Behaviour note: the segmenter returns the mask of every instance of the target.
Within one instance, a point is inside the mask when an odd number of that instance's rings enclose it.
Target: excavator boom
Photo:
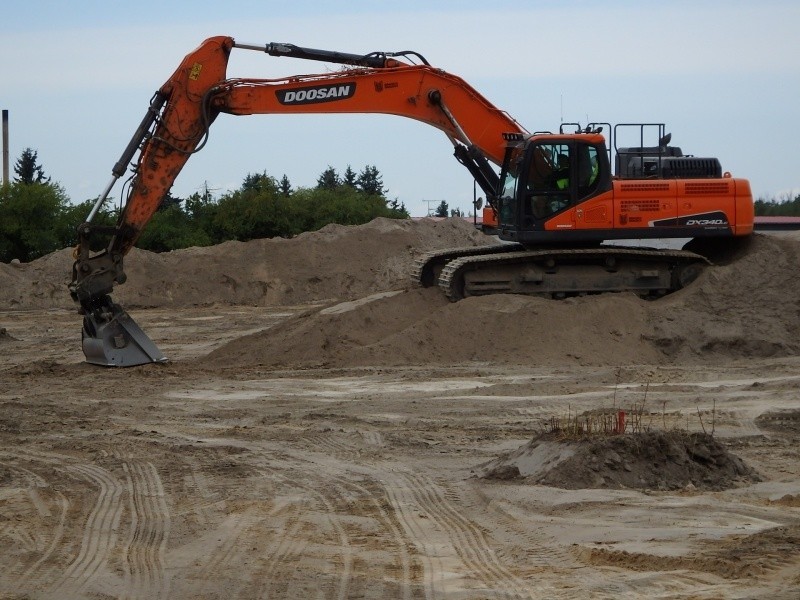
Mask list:
[[[497,175],[492,166],[501,164],[506,149],[502,133],[524,131],[510,116],[495,107],[462,79],[433,67],[415,52],[352,54],[319,50],[278,43],[261,45],[237,44],[232,37],[219,36],[206,39],[199,47],[187,55],[170,78],[155,93],[145,116],[112,172],[112,180],[98,200],[85,223],[78,228],[79,238],[70,291],[84,315],[84,352],[94,364],[129,365],[160,361],[164,358],[129,316],[108,297],[115,285],[125,282],[124,258],[139,238],[191,155],[205,146],[211,124],[221,114],[383,113],[411,118],[442,130],[453,145],[456,158],[467,167],[488,195],[497,187]],[[300,75],[276,79],[226,78],[228,59],[233,48],[262,51],[272,57],[288,57],[337,63],[347,66],[338,72]],[[90,239],[101,230],[91,222],[117,180],[123,176],[138,150],[130,190],[106,249],[94,255],[90,250]],[[395,57],[414,57],[423,64],[410,64]]]
[[[173,75],[155,94],[143,125],[152,117],[155,125],[152,134],[139,128],[127,151],[139,144],[142,149],[134,171],[136,176],[118,224],[119,233],[108,250],[125,255],[155,212],[189,158],[204,145],[211,124],[221,112],[236,115],[270,114],[349,113],[382,113],[412,118],[442,130],[453,143],[478,150],[479,155],[497,165],[502,162],[505,150],[502,133],[524,131],[512,118],[495,107],[462,79],[426,64],[414,66],[380,54],[362,56],[302,48],[287,44],[238,45],[230,37],[215,37],[207,40],[185,58]],[[228,59],[232,48],[259,49],[273,56],[286,56],[356,65],[334,73],[308,74],[275,79],[225,78]],[[114,174],[119,173],[124,158],[115,165]]]

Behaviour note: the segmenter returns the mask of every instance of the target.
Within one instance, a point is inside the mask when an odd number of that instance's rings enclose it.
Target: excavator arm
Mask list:
[[[491,164],[500,165],[507,145],[502,134],[524,132],[523,128],[507,114],[498,109],[462,79],[429,65],[419,54],[409,52],[356,55],[273,43],[264,45],[238,44],[232,37],[220,36],[207,39],[184,59],[176,71],[154,95],[144,119],[112,171],[112,178],[79,231],[70,292],[84,314],[83,347],[88,362],[104,365],[128,366],[165,360],[162,354],[120,306],[109,298],[115,284],[125,283],[123,260],[153,216],[189,158],[206,144],[210,126],[221,112],[234,115],[268,114],[351,113],[385,113],[411,118],[442,130],[452,143],[457,160],[465,165],[490,199],[497,187],[498,176]],[[262,51],[271,56],[314,60],[345,65],[341,70],[332,73],[299,75],[276,79],[226,78],[228,59],[233,48]],[[118,179],[124,175],[138,151],[128,195],[115,227],[110,231],[91,223]],[[92,255],[89,242],[96,232],[112,234],[105,250]],[[424,64],[413,64],[397,59],[415,56]]]

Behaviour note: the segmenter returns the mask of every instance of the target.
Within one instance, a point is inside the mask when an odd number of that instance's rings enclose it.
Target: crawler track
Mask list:
[[[692,282],[709,262],[702,256],[688,251],[641,248],[605,247],[569,249],[548,249],[526,250],[516,243],[506,246],[482,248],[468,248],[462,253],[455,249],[427,255],[418,261],[414,273],[415,281],[427,288],[437,283],[451,300],[456,301],[468,296],[507,293],[560,297],[598,293],[632,291],[644,297],[659,297],[682,288]]]
[[[487,246],[451,248],[428,252],[415,261],[412,273],[412,281],[424,287],[431,287],[436,285],[442,270],[447,263],[457,258],[520,251],[524,249],[521,244],[508,244],[506,245],[493,245]]]

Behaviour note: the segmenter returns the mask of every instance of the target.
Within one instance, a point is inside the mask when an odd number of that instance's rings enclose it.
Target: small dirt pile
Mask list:
[[[761,481],[759,475],[739,458],[731,454],[712,435],[680,431],[652,431],[643,433],[588,437],[577,440],[564,440],[554,433],[541,434],[517,450],[481,467],[482,478],[492,480],[523,480],[528,483],[568,489],[603,488],[622,488],[676,490],[689,486],[704,490],[723,490],[740,484]]]

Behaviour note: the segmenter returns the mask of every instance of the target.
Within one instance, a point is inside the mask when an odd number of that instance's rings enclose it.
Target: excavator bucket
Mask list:
[[[166,362],[167,359],[153,342],[127,313],[117,304],[111,303],[100,310],[87,312],[84,317],[82,333],[82,348],[88,363],[104,366],[127,367],[145,364]]]

